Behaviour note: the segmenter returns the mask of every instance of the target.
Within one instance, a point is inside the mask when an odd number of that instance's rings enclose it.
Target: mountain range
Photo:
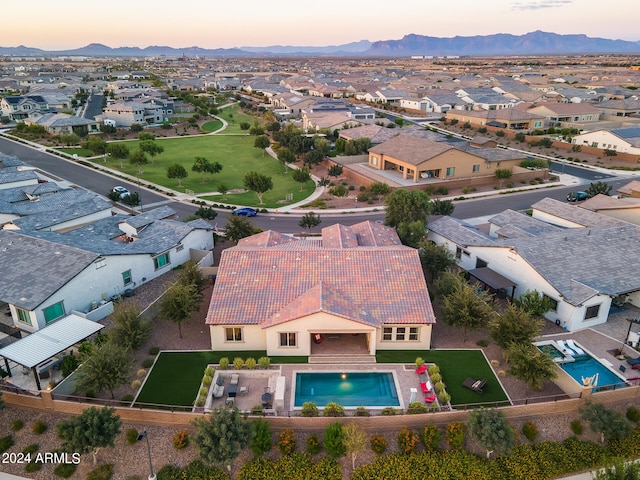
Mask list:
[[[49,56],[53,55],[68,56],[139,57],[161,56],[174,57],[186,56],[191,57],[240,57],[263,56],[344,56],[377,57],[432,56],[524,55],[622,53],[640,53],[640,41],[629,41],[590,37],[580,34],[565,35],[539,31],[535,31],[521,35],[499,34],[476,36],[435,37],[413,34],[406,35],[400,40],[386,40],[371,42],[367,40],[345,44],[321,47],[305,46],[287,46],[277,45],[265,47],[250,47],[207,49],[195,46],[183,48],[177,48],[168,46],[130,47],[119,47],[115,48],[95,43],[77,49],[58,51],[48,51],[24,46],[12,47],[0,47],[0,55],[21,56]]]

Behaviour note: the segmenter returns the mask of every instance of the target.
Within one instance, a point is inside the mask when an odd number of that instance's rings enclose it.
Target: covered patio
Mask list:
[[[484,289],[489,289],[491,293],[495,293],[497,298],[505,298],[508,294],[511,301],[513,300],[515,291],[517,284],[495,271],[487,267],[482,267],[467,271],[469,275],[482,284]]]
[[[82,341],[101,330],[105,326],[77,315],[71,314],[26,337],[0,349],[0,355],[4,360],[4,367],[8,374],[10,379],[23,377],[31,370],[37,391],[42,390],[40,378],[48,375],[50,370],[59,366],[65,355],[60,355],[74,345]],[[24,388],[24,385],[17,385]],[[18,367],[23,367],[20,371]]]

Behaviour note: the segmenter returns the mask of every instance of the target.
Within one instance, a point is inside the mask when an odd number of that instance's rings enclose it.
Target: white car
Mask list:
[[[113,191],[118,193],[119,194],[119,198],[122,199],[125,197],[130,195],[130,193],[125,187],[119,186],[117,186],[113,188]]]

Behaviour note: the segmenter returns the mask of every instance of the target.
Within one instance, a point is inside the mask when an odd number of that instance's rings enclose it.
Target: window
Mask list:
[[[488,263],[485,261],[481,259],[477,258],[476,261],[476,268],[483,268],[488,266]]]
[[[280,333],[280,346],[283,347],[295,347],[297,344],[297,333],[293,332],[282,332],[284,333]]]
[[[383,327],[382,341],[419,341],[419,327]]]
[[[598,317],[599,313],[600,305],[593,305],[595,306],[591,306],[587,307],[585,314],[585,318],[584,319],[586,320]]]
[[[446,170],[446,176],[449,177],[454,176],[455,172],[455,167],[448,167]]]
[[[176,246],[176,252],[179,252],[183,250],[184,249],[184,245],[182,244],[178,244],[180,245]]]
[[[29,311],[19,308],[16,307],[16,311],[19,323],[20,322],[31,326],[32,324]]]
[[[551,311],[557,312],[558,302],[558,301],[551,297],[545,294],[543,294],[543,297],[547,299],[548,299],[552,306],[551,309]]]
[[[396,330],[396,341],[404,341],[405,339],[405,334],[406,328],[402,327],[397,327]]]
[[[167,252],[163,254],[153,258],[154,264],[155,269],[157,270],[162,268],[170,263],[169,253]]]
[[[419,340],[419,331],[418,327],[410,327],[409,330],[409,340],[411,341],[415,341]]]
[[[541,121],[537,121],[535,122],[534,123],[534,127],[537,128],[542,127],[542,123]]]
[[[225,329],[226,341],[229,342],[242,342],[242,328],[238,327],[230,327]]]
[[[455,256],[456,259],[461,259],[462,253],[462,248],[460,247],[456,247],[456,251]]]
[[[384,327],[383,330],[383,341],[391,341],[393,337],[392,338],[393,332],[393,328],[389,327]]]
[[[96,269],[98,269],[102,268],[106,266],[106,260],[103,258],[99,259],[95,262]]]
[[[130,284],[132,283],[131,270],[126,270],[128,271],[122,272],[122,274],[123,282],[125,286]]]
[[[371,164],[375,166],[377,166],[378,162],[378,157],[374,156],[373,156],[371,158]]]
[[[63,303],[62,301],[43,309],[46,324],[49,323],[65,315]]]
[[[479,164],[475,164],[474,166],[473,164],[473,169],[471,170],[475,173],[479,172],[480,168],[480,165]]]

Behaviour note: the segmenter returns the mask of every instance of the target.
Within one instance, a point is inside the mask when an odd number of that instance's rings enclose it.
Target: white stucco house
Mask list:
[[[572,138],[572,143],[580,146],[584,145],[602,149],[607,149],[622,153],[628,153],[640,156],[640,127],[634,126],[629,126],[608,130],[604,129],[600,129],[584,133],[577,135]]]

